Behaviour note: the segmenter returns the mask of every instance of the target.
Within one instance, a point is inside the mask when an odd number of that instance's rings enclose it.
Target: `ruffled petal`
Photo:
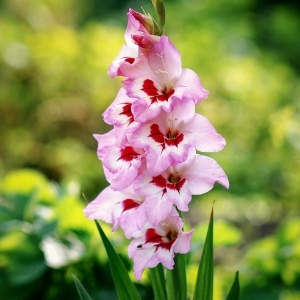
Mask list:
[[[217,133],[215,129],[208,119],[203,116],[199,114],[195,114],[194,118],[188,123],[183,126],[182,130],[187,138],[190,144],[194,146],[198,150],[204,152],[216,152],[222,150],[226,144],[225,139],[221,135]]]
[[[205,193],[212,189],[216,181],[217,182],[222,185],[226,188],[229,188],[229,182],[227,177],[225,173],[218,163],[213,159],[209,157],[201,155],[196,155],[194,160],[185,171],[184,174],[185,178],[188,180],[191,193],[197,195]]]

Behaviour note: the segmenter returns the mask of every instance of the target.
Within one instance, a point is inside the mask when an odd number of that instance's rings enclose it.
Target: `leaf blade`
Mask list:
[[[91,298],[86,290],[78,278],[73,274],[73,279],[78,293],[81,300],[92,300],[92,298]]]
[[[240,298],[240,293],[239,276],[239,272],[237,271],[235,275],[235,277],[232,286],[226,299],[227,300],[239,300]]]
[[[159,264],[154,268],[150,268],[150,270],[152,286],[154,294],[154,299],[156,300],[167,299],[166,284],[166,282],[164,274],[164,270],[161,264]]]
[[[213,300],[213,262],[214,258],[213,251],[213,208],[212,210],[208,228],[207,233],[199,266],[196,282],[194,296],[193,300]]]
[[[185,255],[180,254],[176,254],[175,257],[175,262],[174,269],[172,270],[168,270],[169,274],[170,273],[167,280],[172,282],[168,285],[168,292],[173,295],[170,299],[175,300],[186,300],[187,298],[187,291],[186,274]],[[170,289],[172,289],[172,292],[170,291],[169,290]]]
[[[110,242],[106,236],[102,228],[99,223],[95,221],[97,228],[103,242],[108,258],[114,282],[118,296],[118,300],[141,300],[140,296],[135,286],[131,281],[128,275],[128,273],[121,259],[114,249]]]

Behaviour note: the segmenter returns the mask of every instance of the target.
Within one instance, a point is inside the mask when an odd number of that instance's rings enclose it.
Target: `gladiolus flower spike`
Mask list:
[[[183,222],[177,211],[187,212],[193,195],[199,195],[210,191],[216,182],[228,189],[229,185],[227,177],[220,165],[213,159],[198,152],[216,152],[222,150],[225,145],[225,140],[215,129],[208,119],[195,112],[195,106],[208,97],[208,91],[203,87],[197,74],[190,69],[182,68],[180,53],[166,35],[162,35],[152,17],[130,9],[128,13],[128,24],[125,34],[125,43],[120,52],[109,68],[110,77],[123,76],[123,86],[112,103],[103,114],[104,121],[114,127],[109,133],[94,135],[98,143],[97,154],[102,163],[109,186],[100,193],[84,210],[86,216],[91,219],[97,219],[112,224],[113,231],[120,227],[127,238],[132,239],[128,249],[129,257],[133,259],[135,277],[140,281],[145,268],[152,268],[160,264],[169,269],[174,269],[174,253],[187,253],[190,249],[193,230],[183,233]],[[164,14],[163,1],[154,1],[160,18],[160,25],[164,25]]]

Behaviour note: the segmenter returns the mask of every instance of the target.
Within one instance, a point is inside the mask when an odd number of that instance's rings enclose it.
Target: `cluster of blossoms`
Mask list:
[[[85,209],[86,216],[91,219],[99,219],[111,224],[114,231],[120,226],[127,238],[132,239],[128,249],[129,257],[133,258],[135,276],[139,281],[146,266],[151,268],[160,263],[172,270],[174,263],[174,253],[187,253],[190,249],[193,231],[183,232],[183,223],[177,211],[186,212],[193,195],[200,195],[210,190],[216,181],[228,189],[229,183],[225,173],[215,160],[198,152],[219,152],[225,145],[225,140],[215,129],[208,119],[195,112],[195,106],[208,96],[208,91],[203,88],[196,73],[189,69],[182,69],[180,54],[166,35],[157,35],[157,26],[150,17],[130,9],[128,13],[128,24],[125,34],[125,44],[109,69],[109,77],[124,76],[123,85],[113,102],[103,114],[104,120],[107,124],[113,125],[113,129],[108,133],[94,136],[98,142],[97,154],[103,165],[106,177],[110,185],[99,194]]]

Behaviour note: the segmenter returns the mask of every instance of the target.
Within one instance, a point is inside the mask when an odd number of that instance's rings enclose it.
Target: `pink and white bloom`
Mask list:
[[[203,194],[211,190],[216,182],[227,188],[229,187],[228,179],[223,170],[215,160],[206,156],[191,153],[186,161],[175,166],[170,167],[159,175],[155,176],[151,176],[147,171],[141,172],[140,176],[135,181],[133,186],[136,192],[145,197],[145,202],[146,212],[150,222],[155,225],[167,217],[175,204],[180,211],[188,211],[188,205],[192,198],[192,195],[198,195]]]
[[[128,248],[128,253],[130,258],[133,258],[134,266],[134,276],[140,281],[145,268],[152,268],[161,263],[168,269],[173,269],[174,263],[174,254],[179,253],[183,254],[189,252],[191,245],[190,241],[194,230],[187,232],[182,232],[183,223],[174,207],[173,210],[167,218],[154,227],[147,223],[143,229],[133,234],[134,239],[133,239]]]
[[[94,135],[98,142],[98,156],[102,161],[105,173],[106,174],[111,185],[111,188],[115,190],[121,190],[126,188],[130,186],[139,174],[139,170],[143,162],[142,160],[145,152],[143,149],[134,147],[127,143],[126,145],[124,142],[121,148],[116,145],[115,128],[108,133],[103,135]]]
[[[123,229],[125,236],[133,239],[128,248],[128,254],[133,259],[135,277],[140,281],[145,268],[152,268],[160,263],[170,269],[174,268],[174,253],[186,253],[190,250],[192,231],[182,232],[183,223],[176,209],[184,212],[188,211],[188,207],[193,195],[201,195],[211,190],[216,182],[228,189],[229,185],[228,179],[220,165],[212,158],[198,154],[197,152],[219,152],[225,145],[225,140],[215,129],[208,119],[195,112],[195,106],[208,96],[208,91],[204,89],[197,74],[190,69],[182,68],[180,53],[165,34],[160,36],[161,32],[150,15],[142,14],[130,9],[127,15],[128,22],[124,37],[126,43],[110,66],[108,73],[110,77],[124,76],[123,85],[114,101],[103,114],[104,121],[114,127],[109,133],[93,135],[98,143],[97,154],[103,165],[105,176],[110,185],[99,194],[83,211],[89,219],[98,219],[111,224],[113,232],[119,227]]]
[[[110,77],[123,76],[122,72],[120,71],[120,67],[124,65],[126,65],[129,67],[135,63],[136,63],[136,59],[138,56],[138,47],[136,46],[133,48],[129,47],[128,45],[124,44],[121,49],[121,50],[117,56],[113,61],[109,67],[108,74]]]
[[[131,188],[125,189],[122,191],[115,191],[110,188],[112,187],[107,187],[91,202],[87,206],[84,210],[85,215],[90,219],[94,219],[101,220],[113,225],[112,231],[114,231],[120,226],[124,232],[124,233],[127,238],[131,238],[132,234],[137,231],[141,230],[147,221],[147,218],[144,204],[143,206],[144,197],[138,194]]]
[[[125,88],[128,96],[134,98],[139,98],[133,103],[132,110],[133,114],[136,121],[144,122],[156,118],[162,110],[171,113],[176,104],[191,101],[196,104],[208,96],[208,91],[203,88],[200,82],[199,78],[195,72],[189,69],[182,69],[181,64],[181,58],[179,52],[166,36],[161,36],[160,41],[151,48],[148,55],[141,56],[138,62],[129,68],[123,64],[121,68],[122,74],[127,78],[122,82]]]
[[[127,135],[133,132],[140,126],[140,122],[136,122],[133,115],[131,110],[132,104],[136,99],[128,97],[124,88],[121,88],[118,93],[117,97],[115,99],[112,103],[103,114],[103,118],[106,123],[114,126],[116,139],[116,143],[120,148],[127,139]]]
[[[128,20],[128,24],[125,33],[125,38],[127,45],[133,47],[138,44],[140,50],[143,54],[147,54],[147,50],[148,50],[156,43],[160,40],[160,36],[157,35],[159,30],[157,26],[150,15],[145,15],[138,12],[130,8],[127,14]]]
[[[125,65],[129,68],[137,62],[137,58],[142,54],[146,54],[153,45],[159,41],[160,37],[155,34],[155,24],[150,16],[147,16],[131,9],[127,12],[128,22],[124,37],[126,42],[127,43],[122,46],[121,50],[110,66],[108,73],[110,77],[123,76],[123,74],[120,68],[121,66]]]
[[[105,111],[103,114],[103,118],[106,123],[112,125],[116,127],[120,127],[125,125],[129,126],[133,121],[134,123],[134,117],[131,110],[131,106],[132,104],[136,99],[127,96],[124,88],[121,88],[118,93],[115,99]]]
[[[103,161],[103,166],[105,167],[113,174],[110,182],[112,189],[117,190],[121,190],[128,187],[132,184],[139,174],[139,170],[143,162],[144,149],[142,149],[133,147],[129,145],[120,148],[116,146],[111,147],[107,155]]]
[[[220,151],[224,147],[226,143],[223,137],[217,133],[215,129],[208,119],[199,114],[195,114],[195,105],[190,101],[183,104],[177,104],[172,113],[167,113],[163,111],[153,120],[143,124],[136,130],[132,134],[130,138],[130,143],[136,147],[143,148],[148,152],[146,154],[147,168],[151,175],[158,175],[170,166],[183,162],[187,159],[188,155],[190,149],[196,149],[203,152],[213,152]]]
[[[116,140],[115,134],[116,135],[115,131],[114,129],[104,134],[94,134],[93,136],[96,140],[98,143],[97,151],[97,155],[100,160],[103,160],[105,156],[106,156],[108,152],[110,147],[115,144]]]

